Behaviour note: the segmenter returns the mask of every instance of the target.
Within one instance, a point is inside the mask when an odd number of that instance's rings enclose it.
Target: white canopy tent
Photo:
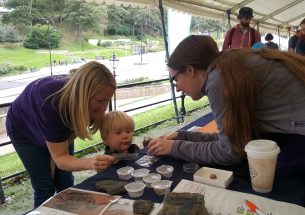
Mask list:
[[[172,9],[197,16],[201,16],[223,20],[228,20],[236,22],[236,17],[240,8],[244,6],[251,7],[254,11],[254,16],[253,21],[255,25],[259,27],[259,29],[262,33],[267,32],[277,31],[285,34],[289,33],[291,27],[298,27],[300,22],[305,16],[305,0],[267,0],[269,1],[261,0],[232,0],[228,1],[222,0],[162,0],[162,4],[166,7],[172,8]],[[137,7],[151,7],[149,8],[159,7],[160,0],[85,0],[91,2],[120,5],[127,6],[131,5]]]
[[[305,0],[232,0],[228,1],[222,0],[85,0],[88,2],[95,2],[101,4],[105,4],[109,5],[113,4],[117,5],[138,7],[159,8],[161,16],[163,34],[167,59],[169,57],[169,53],[167,33],[164,20],[164,11],[163,6],[170,8],[174,10],[193,15],[222,20],[224,25],[229,29],[233,24],[231,21],[236,23],[239,9],[245,6],[253,8],[253,20],[254,24],[262,34],[267,32],[276,33],[277,35],[290,36],[290,30],[298,28],[301,21],[305,16]],[[177,108],[176,99],[173,99],[176,116],[178,116],[178,112]],[[171,87],[173,98],[175,98],[175,91],[172,83]]]

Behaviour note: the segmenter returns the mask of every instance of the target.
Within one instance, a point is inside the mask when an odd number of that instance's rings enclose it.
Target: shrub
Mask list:
[[[109,41],[108,41],[101,43],[100,41],[100,46],[105,48],[106,47],[111,47],[112,45],[113,44]]]
[[[2,43],[6,42],[11,43],[17,43],[21,41],[22,40],[18,33],[13,27],[9,26],[1,26],[0,29],[0,42]]]
[[[27,70],[28,69],[24,66],[16,66],[9,64],[0,64],[0,76],[3,76],[11,74],[17,74]]]
[[[140,82],[149,81],[149,78],[147,77],[138,77],[140,78],[135,78],[123,80],[124,81],[119,82],[119,85],[131,84]]]
[[[142,40],[143,42],[145,35],[141,34],[137,34],[136,37],[137,40],[140,41]]]
[[[124,41],[114,41],[114,44],[120,46],[121,44],[121,46],[126,44],[126,42]]]
[[[112,26],[108,26],[106,30],[106,34],[111,35],[116,35],[117,33],[116,29]]]
[[[33,49],[44,48],[48,48],[49,46],[49,39],[51,48],[58,48],[62,35],[60,32],[58,32],[54,26],[36,24],[27,35],[25,40],[24,41],[23,46],[27,48]]]

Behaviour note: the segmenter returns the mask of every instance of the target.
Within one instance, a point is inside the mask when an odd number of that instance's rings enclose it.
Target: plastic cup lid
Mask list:
[[[124,186],[127,191],[130,192],[135,192],[143,190],[145,188],[145,184],[142,182],[132,182]]]
[[[248,142],[249,143],[245,146],[245,150],[248,154],[260,156],[273,156],[277,155],[280,151],[280,149],[277,145],[276,142],[270,140],[258,139],[260,140],[255,140]]]

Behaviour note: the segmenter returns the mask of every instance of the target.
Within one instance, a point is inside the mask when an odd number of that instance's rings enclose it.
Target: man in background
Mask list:
[[[295,49],[296,53],[300,54],[301,55],[305,56],[305,18],[301,21],[300,26],[301,29],[300,30],[299,39],[296,45]]]
[[[257,42],[261,42],[261,36],[259,32],[250,26],[250,23],[253,17],[253,12],[252,8],[248,7],[243,7],[239,10],[239,14],[237,17],[239,24],[238,24],[226,33],[225,39],[223,45],[222,50],[242,48],[251,48],[253,44]]]
[[[288,51],[295,52],[295,48],[297,43],[299,39],[300,30],[297,30],[295,33],[295,35],[291,37],[290,38],[288,42]]]

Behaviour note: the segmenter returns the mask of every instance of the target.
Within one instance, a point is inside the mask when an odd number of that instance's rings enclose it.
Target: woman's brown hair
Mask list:
[[[259,56],[265,59],[277,61],[281,63],[299,80],[305,84],[305,58],[294,53],[283,52],[275,50],[261,49],[262,50],[242,49],[229,50],[220,53],[215,43],[211,37],[202,35],[198,36],[192,35],[183,40],[177,47],[168,62],[168,66],[173,69],[177,69],[187,65],[192,65],[205,70],[211,65],[215,65],[219,69],[223,83],[225,105],[224,127],[224,131],[230,140],[234,151],[240,155],[243,155],[244,146],[248,141],[252,139],[253,132],[256,133],[256,128],[255,111],[257,95],[256,89],[258,84],[252,72],[253,68],[248,66],[248,59],[252,56]]]

